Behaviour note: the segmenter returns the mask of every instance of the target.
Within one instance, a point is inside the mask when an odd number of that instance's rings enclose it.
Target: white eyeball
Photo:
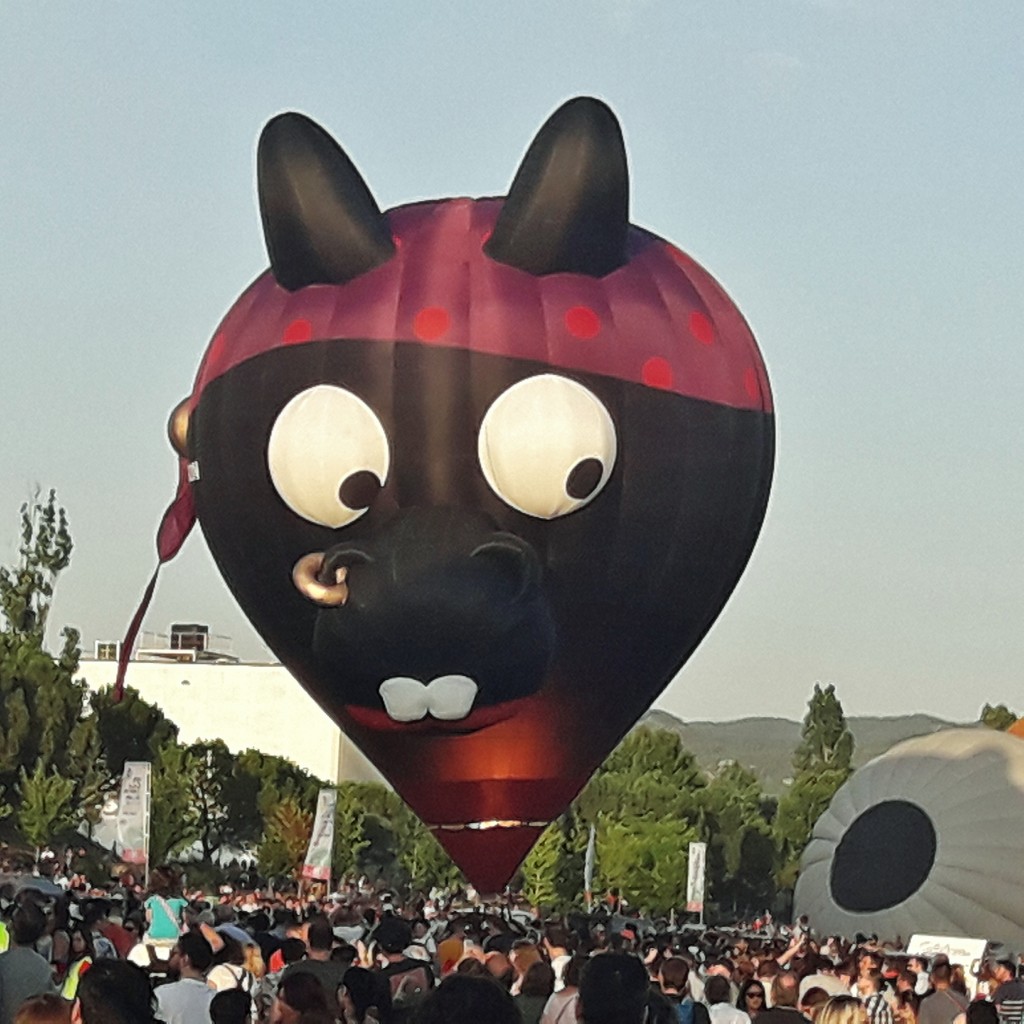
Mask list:
[[[495,494],[510,506],[526,514],[548,520],[567,515],[591,502],[607,483],[615,462],[617,447],[615,427],[604,405],[590,390],[573,380],[550,373],[524,379],[506,390],[492,403],[481,424],[478,440],[478,457],[484,476]]]
[[[386,480],[391,460],[387,436],[376,414],[362,399],[346,389],[330,385],[317,385],[295,395],[279,413],[271,430],[267,453],[268,468],[275,489],[288,507],[308,521],[337,529],[353,522],[365,513]]]

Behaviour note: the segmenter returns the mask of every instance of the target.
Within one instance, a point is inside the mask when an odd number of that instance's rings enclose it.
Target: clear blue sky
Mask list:
[[[121,635],[153,566],[154,527],[173,490],[176,466],[163,431],[168,412],[186,393],[213,328],[246,283],[266,265],[254,195],[254,147],[261,125],[278,110],[300,108],[325,124],[353,156],[383,206],[439,195],[503,193],[533,132],[558,103],[579,92],[604,97],[623,120],[632,166],[634,219],[691,252],[723,282],[752,324],[769,367],[778,409],[778,475],[755,558],[720,620],[660,705],[689,718],[731,719],[750,713],[800,717],[814,681],[834,682],[848,712],[894,714],[918,710],[969,720],[986,699],[1024,709],[1024,445],[1022,324],[1024,320],[1024,5],[1018,0],[599,0],[585,2],[429,3],[50,2],[0,6],[0,555],[14,556],[18,507],[35,486],[56,488],[71,517],[77,552],[59,590],[54,619],[79,626],[85,643]],[[250,657],[265,653],[215,572],[199,532],[164,573],[146,626],[163,630],[171,620],[207,621]]]

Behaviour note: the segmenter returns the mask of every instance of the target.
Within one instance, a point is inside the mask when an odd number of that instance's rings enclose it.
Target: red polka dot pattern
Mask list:
[[[438,340],[446,334],[450,327],[450,317],[447,311],[441,307],[425,307],[417,313],[414,319],[413,330],[416,337],[421,340],[426,341]]]
[[[597,336],[601,329],[601,323],[597,314],[587,306],[574,306],[567,311],[564,318],[566,327],[569,333],[577,338],[589,340]]]
[[[661,357],[651,357],[644,362],[642,369],[642,382],[649,386],[664,389],[672,388],[673,380],[672,369],[668,361]]]
[[[698,311],[693,311],[689,317],[688,324],[690,332],[696,340],[705,345],[711,345],[715,339],[715,332],[713,324],[707,315]]]
[[[301,318],[292,321],[286,328],[283,335],[283,339],[286,344],[302,343],[310,340],[312,336],[312,328],[310,320]]]

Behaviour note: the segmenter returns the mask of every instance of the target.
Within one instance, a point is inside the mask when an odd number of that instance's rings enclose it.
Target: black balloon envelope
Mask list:
[[[171,421],[180,459],[179,497],[163,524],[160,555],[174,554],[196,515],[229,588],[267,644],[389,779],[480,889],[500,889],[537,837],[682,666],[716,618],[745,566],[763,519],[772,474],[774,417],[766,372],[751,331],[723,289],[691,257],[629,221],[627,160],[619,125],[607,105],[582,97],[557,109],[530,145],[505,199],[437,199],[382,212],[350,159],[323,129],[299,113],[276,116],[263,131],[258,154],[259,201],[271,266],[236,301],[214,334],[190,394]]]

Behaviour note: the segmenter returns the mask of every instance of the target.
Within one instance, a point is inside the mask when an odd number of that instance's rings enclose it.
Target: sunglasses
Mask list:
[[[762,991],[748,991],[746,994],[746,998],[750,999],[751,998],[764,999],[765,993]]]

